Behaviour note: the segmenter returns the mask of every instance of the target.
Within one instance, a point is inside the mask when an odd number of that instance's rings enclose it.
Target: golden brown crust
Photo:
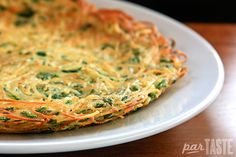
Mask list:
[[[0,133],[21,133],[65,130],[95,124],[101,124],[122,117],[128,113],[146,105],[158,97],[179,78],[185,75],[187,70],[183,65],[187,57],[183,52],[174,49],[168,41],[158,31],[152,23],[136,21],[130,16],[120,10],[104,9],[99,9],[83,0],[74,1],[62,0],[55,2],[36,1],[26,0],[12,1],[2,0],[0,4],[0,8],[5,8],[0,13],[0,17],[3,22],[0,27],[2,42],[0,42],[1,63],[0,96]]]

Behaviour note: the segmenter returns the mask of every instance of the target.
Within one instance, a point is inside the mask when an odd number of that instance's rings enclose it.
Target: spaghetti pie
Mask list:
[[[149,104],[186,73],[186,69],[183,65],[187,58],[183,52],[174,49],[174,43],[167,40],[159,33],[154,25],[148,22],[139,22],[120,10],[100,9],[82,0],[0,0],[0,7],[0,128],[1,133],[18,133],[52,131],[60,131],[95,124],[99,124],[121,118],[128,113]]]

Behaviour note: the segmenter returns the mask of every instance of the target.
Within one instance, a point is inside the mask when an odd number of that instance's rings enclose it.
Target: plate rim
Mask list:
[[[219,55],[213,46],[209,42],[196,32],[187,26],[180,22],[170,17],[159,12],[137,4],[131,2],[123,1],[111,0],[111,3],[122,3],[125,5],[131,5],[139,10],[141,10],[153,15],[157,15],[163,20],[165,20],[172,25],[176,26],[180,29],[183,30],[198,40],[202,42],[207,49],[212,52],[213,56],[217,63],[218,74],[218,78],[216,83],[213,89],[209,93],[205,99],[204,99],[198,104],[190,110],[167,121],[160,123],[163,127],[155,126],[147,127],[134,131],[132,131],[114,136],[115,135],[106,136],[106,141],[101,141],[102,138],[98,138],[94,139],[86,140],[85,144],[81,147],[76,147],[76,144],[80,143],[81,141],[76,140],[64,142],[55,142],[35,143],[37,144],[29,143],[2,143],[0,140],[0,148],[9,148],[4,150],[4,149],[0,150],[0,153],[9,154],[26,154],[47,153],[64,152],[85,150],[104,147],[109,146],[125,143],[137,140],[154,135],[175,127],[191,119],[207,108],[217,97],[220,93],[223,87],[224,83],[225,76],[224,67]],[[53,145],[53,149],[48,147]],[[26,147],[29,147],[29,149],[22,149]],[[14,152],[11,150],[14,150],[14,146],[16,148]],[[64,149],[60,149],[62,145]],[[88,146],[86,143],[90,143]],[[47,148],[47,150],[44,149]]]

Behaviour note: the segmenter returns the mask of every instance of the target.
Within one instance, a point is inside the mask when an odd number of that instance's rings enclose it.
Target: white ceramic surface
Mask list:
[[[188,60],[187,65],[189,69],[189,74],[179,81],[170,89],[156,101],[150,105],[135,113],[128,116],[124,119],[120,119],[110,123],[102,125],[83,128],[75,130],[49,134],[24,134],[18,135],[0,134],[0,153],[37,153],[62,152],[80,150],[103,147],[132,141],[156,134],[176,126],[188,120],[202,111],[217,97],[223,85],[224,75],[224,71],[222,63],[214,48],[201,37],[193,31],[182,24],[164,15],[130,3],[120,1],[108,0],[89,0],[100,7],[113,8],[118,8],[127,12],[139,20],[150,21],[156,24],[161,32],[167,37],[171,37],[175,39],[177,43],[177,48],[185,51],[188,56]]]

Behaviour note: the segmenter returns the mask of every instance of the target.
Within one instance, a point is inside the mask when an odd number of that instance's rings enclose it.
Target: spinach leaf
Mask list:
[[[61,99],[66,97],[70,94],[64,93],[66,92],[62,92],[60,93],[56,93],[52,95],[52,99]]]
[[[47,56],[46,52],[42,51],[40,51],[36,52],[37,55],[41,57],[46,57]]]
[[[161,89],[167,87],[167,81],[163,79],[162,81],[161,79],[161,81],[154,84],[156,89]]]
[[[134,92],[134,91],[138,91],[139,90],[139,86],[135,85],[132,85],[130,88],[130,90]]]
[[[5,86],[3,89],[6,93],[9,98],[16,100],[20,100],[21,99],[9,91]]]
[[[10,120],[10,118],[2,116],[1,115],[0,120],[6,122]]]
[[[22,111],[20,114],[25,117],[30,118],[37,118],[37,115],[30,113],[32,112],[26,111]]]
[[[94,26],[90,23],[86,23],[80,27],[80,31],[83,32],[87,31],[88,30]]]
[[[54,78],[59,76],[55,73],[49,72],[41,72],[39,73],[35,76],[39,79],[44,80],[42,81],[47,80]]]
[[[78,67],[80,68],[70,69],[63,69],[62,72],[65,73],[76,73],[81,71],[82,67]]]
[[[102,43],[101,50],[104,50],[108,48],[115,49],[115,46],[109,43],[104,43],[103,45]]]
[[[152,102],[157,96],[157,94],[153,92],[152,92],[148,94],[148,98],[149,96]]]
[[[16,14],[20,17],[27,18],[30,18],[34,16],[35,12],[32,8],[28,7],[25,8],[25,9],[18,13]]]

